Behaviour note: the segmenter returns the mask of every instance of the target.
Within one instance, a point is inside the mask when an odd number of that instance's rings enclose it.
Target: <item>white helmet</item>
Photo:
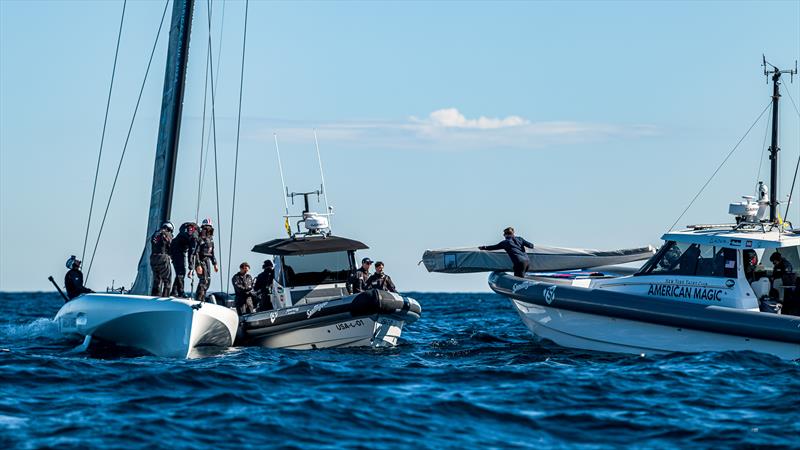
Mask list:
[[[213,224],[211,219],[210,218],[206,218],[202,221],[201,226],[207,226],[213,228]]]
[[[169,221],[166,222],[162,224],[162,228],[166,228],[167,229],[171,232],[174,231],[174,225]]]
[[[69,259],[67,260],[65,265],[68,269],[72,269],[74,265],[80,266],[81,262],[75,255],[71,255]]]

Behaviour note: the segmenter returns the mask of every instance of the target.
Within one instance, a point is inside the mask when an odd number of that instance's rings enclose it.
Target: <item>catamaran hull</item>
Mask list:
[[[784,359],[795,360],[800,359],[800,318],[711,306],[700,305],[600,290],[565,286],[541,282],[495,273],[490,278],[490,285],[495,292],[509,297],[527,328],[538,338],[550,340],[561,346],[599,351],[638,354],[655,354],[675,352],[736,351],[753,351],[771,354]]]
[[[195,348],[203,346],[228,347],[233,345],[239,318],[234,310],[205,302],[200,308],[193,309],[199,302],[185,299],[105,294],[86,294],[70,301],[61,308],[55,318],[61,332],[65,335],[96,338],[119,345],[134,348],[161,357],[187,358]]]
[[[414,299],[383,291],[370,291],[360,294],[301,306],[254,314],[244,317],[242,321],[242,330],[246,343],[266,347],[304,350],[310,349],[353,347],[391,347],[396,346],[405,324],[417,321],[421,312],[421,307]]]

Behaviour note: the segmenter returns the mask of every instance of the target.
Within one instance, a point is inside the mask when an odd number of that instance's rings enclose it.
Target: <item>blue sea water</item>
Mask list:
[[[643,357],[582,352],[534,342],[507,300],[492,294],[411,294],[423,304],[423,318],[405,329],[401,346],[387,350],[356,349],[303,351],[238,348],[187,361],[124,355],[99,350],[89,354],[72,352],[76,343],[63,340],[51,319],[62,304],[57,294],[0,294],[0,448],[342,448],[592,448],[655,447],[659,448],[800,447],[800,364],[757,353],[713,353]]]

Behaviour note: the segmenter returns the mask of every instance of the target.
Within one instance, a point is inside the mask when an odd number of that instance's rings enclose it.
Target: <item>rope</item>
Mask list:
[[[97,183],[99,175],[99,170],[103,151],[111,100],[117,64],[123,26],[126,8],[127,0],[124,0],[120,21],[111,78],[107,100],[99,150],[90,204],[81,259],[82,261],[85,257],[88,240],[88,236],[90,227],[97,187]]]
[[[198,190],[195,220],[197,223],[199,220],[199,212],[202,196],[202,189],[204,185],[205,175],[205,171],[208,165],[208,159],[211,136],[210,132],[206,138],[205,132],[206,98],[208,91],[208,78],[206,78],[206,83],[204,89],[203,126],[203,130],[201,134],[200,171],[198,179]],[[219,44],[217,55],[218,63],[221,61],[221,53],[224,33],[224,22],[226,1],[222,0],[222,7]],[[212,54],[210,45],[208,48],[206,77],[208,77],[211,56]],[[218,64],[217,68],[216,72],[217,80],[215,83],[218,88],[219,80],[219,73],[221,65]],[[209,6],[212,10],[213,2]],[[211,15],[211,9],[208,14]]]
[[[231,267],[232,250],[233,246],[234,224],[234,218],[236,202],[236,191],[238,175],[238,165],[240,138],[242,97],[243,89],[243,80],[245,64],[246,45],[247,33],[247,24],[249,0],[245,0],[244,26],[242,46],[242,54],[240,74],[240,84],[238,106],[235,157],[232,200],[231,209],[231,227],[229,230],[229,252],[227,266]],[[227,293],[231,284],[229,279],[225,289]]]
[[[211,110],[212,114],[211,121],[213,140],[214,162],[215,182],[216,204],[217,221],[218,221],[217,229],[220,230],[219,239],[220,243],[222,242],[221,219],[219,197],[218,157],[217,150],[217,140],[215,114],[215,90],[213,58],[209,62],[210,66],[211,84]],[[212,29],[211,18],[209,14],[208,21],[208,44],[210,48],[212,44]],[[224,277],[224,267],[219,271],[220,277],[220,286],[226,285],[223,283]],[[222,249],[219,245],[220,251],[220,260],[222,260]],[[207,0],[207,6],[210,11],[210,0]]]
[[[770,101],[758,116],[751,126],[749,127],[747,131],[727,155],[722,162],[708,179],[691,201],[689,204],[671,226],[668,231],[672,230],[694,203],[704,190],[706,188],[728,160],[738,148],[741,143],[761,118],[771,105],[773,101]]]
[[[797,181],[798,169],[800,169],[800,157],[799,155],[794,175],[786,208],[784,216],[784,220],[788,218],[789,211],[789,207],[791,203],[793,193],[796,181]],[[797,114],[800,118],[800,111],[797,106],[791,94],[789,89],[785,89]]]
[[[160,23],[147,66],[138,96],[120,158],[116,171],[112,186],[95,243],[90,263],[87,272],[86,281],[88,281],[93,263],[110,207],[126,152],[142,97],[153,59],[162,30],[167,10],[170,0],[166,0]]]
[[[767,118],[764,137],[762,145],[762,152],[760,152],[760,157],[759,166],[755,186],[757,191],[758,186],[758,182],[760,181],[761,176],[761,172],[763,165],[764,160],[764,156],[767,150],[767,146],[766,144],[767,138],[769,134],[772,117],[771,115]]]

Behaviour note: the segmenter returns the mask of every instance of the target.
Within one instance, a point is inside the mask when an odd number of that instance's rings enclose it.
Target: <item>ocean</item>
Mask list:
[[[241,348],[212,352],[200,359],[176,360],[128,355],[97,348],[89,354],[72,351],[78,343],[64,340],[51,320],[62,303],[58,295],[47,293],[0,293],[0,448],[371,448],[608,448],[631,447],[662,448],[800,448],[800,363],[749,352],[686,354],[642,357],[577,351],[534,340],[505,298],[492,294],[451,294],[411,293],[423,306],[423,317],[404,330],[401,345],[391,350],[356,349],[299,351]]]

